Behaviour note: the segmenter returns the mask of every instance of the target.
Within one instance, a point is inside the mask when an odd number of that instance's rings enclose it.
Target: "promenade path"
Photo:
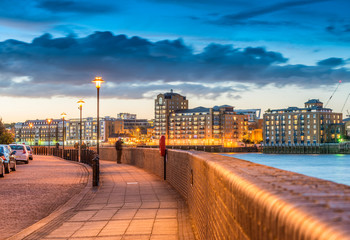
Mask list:
[[[83,165],[66,161],[55,157],[45,156],[34,156],[34,160],[26,164],[18,162],[17,167],[17,171],[5,175],[5,177],[0,179],[0,240],[5,239],[32,225],[50,214],[56,209],[64,204],[75,195],[79,194],[87,185],[89,173],[88,168]]]
[[[84,191],[74,198],[60,209],[41,221],[9,239],[44,239],[48,240],[65,239],[105,239],[116,240],[121,239],[125,240],[130,239],[134,240],[141,239],[159,240],[194,239],[193,233],[186,204],[176,191],[165,181],[161,180],[160,178],[134,166],[101,160],[100,162],[101,176],[101,185],[97,188],[92,188],[90,184],[86,187]]]

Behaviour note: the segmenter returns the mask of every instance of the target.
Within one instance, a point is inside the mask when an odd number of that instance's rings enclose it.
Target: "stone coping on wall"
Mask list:
[[[191,151],[187,153],[200,160],[206,163],[207,167],[213,171],[215,178],[220,180],[214,183],[225,182],[221,186],[227,187],[229,192],[233,193],[234,198],[244,204],[252,219],[260,223],[262,227],[271,229],[270,237],[281,239],[350,239],[350,186],[339,184],[329,181],[316,178],[293,172],[283,170],[235,158],[214,154]],[[250,239],[259,239],[259,237],[251,232],[247,234]],[[235,211],[229,206],[224,207],[228,207],[228,211]],[[222,194],[223,201],[228,197]],[[262,221],[270,222],[263,226]],[[216,187],[208,186],[208,190]],[[215,194],[220,195],[220,189]],[[278,228],[283,228],[283,230],[278,230]],[[248,229],[252,229],[251,225]]]
[[[200,239],[350,239],[350,186],[340,184],[308,176],[222,155],[195,151],[173,150],[168,150],[167,171],[167,180],[184,198],[188,203],[195,230]],[[123,150],[123,161],[142,167],[162,177],[162,160],[157,149],[130,148]],[[115,150],[106,149],[102,159],[115,160]]]

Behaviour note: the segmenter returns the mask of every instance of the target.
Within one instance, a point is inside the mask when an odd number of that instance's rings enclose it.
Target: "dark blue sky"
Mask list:
[[[329,96],[329,92],[339,80],[344,80],[343,94],[349,92],[347,83],[350,79],[350,14],[350,0],[321,0],[267,1],[223,0],[219,1],[201,0],[130,0],[126,1],[100,0],[64,0],[60,1],[44,0],[12,1],[4,0],[0,3],[0,95],[4,97],[22,96],[27,98],[88,97],[94,93],[89,81],[96,75],[102,75],[108,83],[104,90],[104,96],[113,99],[153,99],[156,94],[173,88],[177,91],[197,99],[197,104],[206,104],[205,100],[211,99],[214,103],[224,101],[239,108],[245,107],[264,108],[271,107],[272,100],[268,101],[265,95],[274,89],[287,92],[293,89],[300,92],[298,105],[309,98],[319,98],[325,102]],[[256,104],[249,95],[244,95],[249,91],[263,99]],[[283,99],[282,103],[291,105],[295,104],[295,99]],[[340,98],[337,107],[346,96]]]

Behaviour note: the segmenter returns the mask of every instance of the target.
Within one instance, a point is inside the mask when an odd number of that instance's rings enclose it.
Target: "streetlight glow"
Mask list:
[[[100,88],[102,83],[106,82],[101,78],[103,77],[95,77],[95,79],[91,82],[94,82],[96,84],[96,88]]]
[[[66,119],[64,118],[68,115],[67,114],[63,112],[61,115],[63,120],[64,119]]]
[[[80,109],[81,107],[82,109],[82,105],[83,106],[85,102],[81,99],[77,102]],[[61,115],[62,115],[62,114],[61,113]]]

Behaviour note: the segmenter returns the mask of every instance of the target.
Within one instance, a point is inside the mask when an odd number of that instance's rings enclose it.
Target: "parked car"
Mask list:
[[[1,144],[0,147],[0,154],[2,154],[4,162],[5,167],[5,171],[6,173],[10,173],[11,169],[13,171],[16,171],[16,160],[14,155],[15,153],[16,152],[12,151],[11,147],[8,145]]]
[[[32,148],[28,145],[26,145],[26,149],[27,149],[29,155],[29,159],[32,160],[33,160],[33,153]]]
[[[2,156],[0,156],[0,177],[4,177],[5,173],[5,166],[4,161]]]
[[[21,144],[10,144],[11,149],[16,152],[15,155],[16,162],[17,161],[24,161],[26,165],[27,164],[29,163],[29,154],[27,150],[25,145]]]

